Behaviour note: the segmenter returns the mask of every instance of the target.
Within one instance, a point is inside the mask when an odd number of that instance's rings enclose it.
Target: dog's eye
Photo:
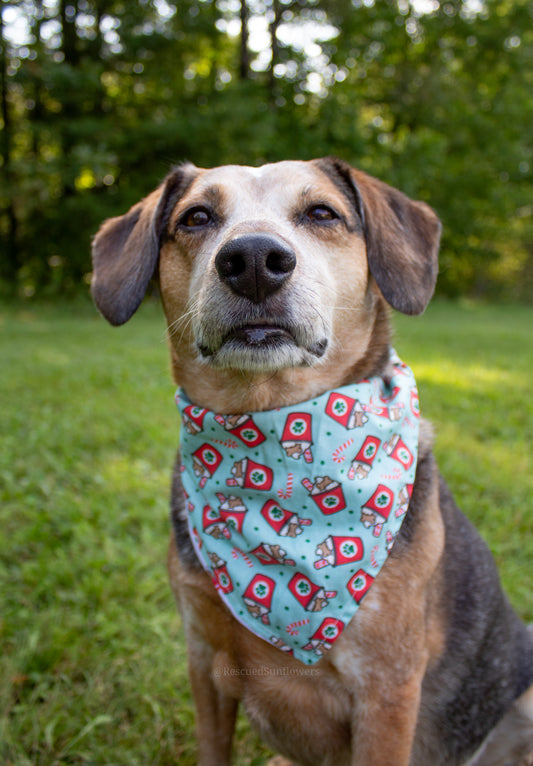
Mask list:
[[[315,223],[326,223],[338,219],[339,217],[335,211],[325,205],[314,205],[306,212],[305,216],[308,221]]]
[[[208,225],[213,220],[209,211],[202,207],[195,207],[184,213],[179,222],[179,224],[187,228],[199,228]]]

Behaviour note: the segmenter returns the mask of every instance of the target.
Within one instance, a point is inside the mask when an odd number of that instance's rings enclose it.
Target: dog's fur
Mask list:
[[[433,210],[334,158],[306,162],[281,162],[256,169],[236,166],[202,170],[187,164],[174,170],[159,188],[121,217],[105,221],[94,241],[93,297],[100,311],[115,326],[127,321],[141,303],[152,275],[157,274],[167,323],[174,379],[195,403],[218,412],[238,414],[293,404],[370,375],[385,374],[390,341],[389,306],[408,314],[422,313],[432,294],[436,278],[440,224]],[[179,468],[175,469],[172,492],[173,537],[169,553],[170,579],[185,625],[191,682],[197,710],[200,766],[228,765],[238,700],[266,741],[285,756],[308,766],[439,766],[517,764],[533,751],[533,639],[502,593],[491,554],[457,506],[439,474],[431,450],[431,428],[422,421],[416,479],[408,513],[388,560],[359,611],[327,656],[311,669],[247,631],[227,610],[195,556],[188,533]],[[266,238],[294,259],[291,267],[267,266],[280,283],[266,290],[259,266],[244,285],[233,265],[225,273],[219,255],[250,235]],[[254,259],[248,248],[242,257]]]

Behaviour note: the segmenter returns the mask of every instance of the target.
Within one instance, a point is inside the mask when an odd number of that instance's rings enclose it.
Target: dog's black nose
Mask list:
[[[296,266],[296,257],[294,251],[280,239],[273,235],[251,233],[239,237],[225,244],[218,253],[215,260],[215,265],[220,278],[236,293],[258,303],[279,289],[290,277]]]

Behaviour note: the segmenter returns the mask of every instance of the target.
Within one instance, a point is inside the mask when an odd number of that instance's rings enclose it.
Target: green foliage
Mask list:
[[[250,31],[262,23],[262,37],[250,35],[243,55],[238,22],[244,1],[206,0],[155,1],[127,4],[116,0],[18,1],[2,7],[4,23],[0,27],[4,136],[0,156],[4,172],[0,187],[0,274],[4,287],[29,295],[77,290],[90,273],[90,238],[103,218],[122,212],[156,186],[172,164],[188,159],[203,167],[232,162],[251,164],[289,158],[308,158],[335,153],[433,205],[445,223],[439,290],[447,295],[474,294],[527,298],[533,285],[533,230],[531,219],[532,146],[528,136],[533,122],[532,11],[526,0],[485,0],[480,4],[451,0],[409,4],[409,0],[247,0]],[[26,40],[12,34],[13,20],[26,19]]]
[[[15,766],[65,766],[69,764],[194,766],[194,715],[188,680],[184,641],[165,573],[170,470],[178,439],[178,417],[174,405],[160,308],[147,305],[123,328],[112,330],[85,302],[46,308],[13,307],[0,313],[0,348],[4,373],[0,379],[0,518],[2,533],[0,560],[0,763]],[[418,380],[423,414],[435,422],[437,454],[442,471],[461,506],[476,523],[493,550],[511,600],[523,618],[533,621],[533,597],[530,586],[533,534],[530,500],[533,494],[531,378],[533,374],[531,353],[527,354],[533,311],[528,308],[462,306],[437,303],[420,320],[396,316],[398,352],[412,365]],[[238,766],[266,764],[267,752],[241,718],[236,746]]]

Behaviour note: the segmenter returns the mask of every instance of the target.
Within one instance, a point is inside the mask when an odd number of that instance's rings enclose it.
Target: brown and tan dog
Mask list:
[[[153,275],[158,273],[169,338],[174,378],[196,405],[232,415],[268,410],[310,399],[332,388],[386,372],[390,340],[389,306],[408,314],[422,313],[432,294],[436,278],[440,223],[431,209],[334,158],[306,162],[283,162],[256,168],[229,166],[206,170],[187,165],[175,169],[159,188],[121,217],[105,221],[94,241],[93,297],[102,314],[114,325],[124,324],[137,309]],[[531,706],[533,675],[533,639],[503,596],[490,553],[457,507],[439,474],[431,450],[431,429],[422,423],[416,477],[407,516],[385,566],[359,610],[331,651],[310,670],[296,659],[252,634],[231,616],[194,553],[187,526],[184,497],[177,468],[173,480],[172,513],[174,532],[169,555],[170,578],[185,625],[191,680],[197,711],[200,766],[228,765],[238,701],[269,745],[295,762],[312,766],[434,766],[518,764],[533,751],[533,713]]]

